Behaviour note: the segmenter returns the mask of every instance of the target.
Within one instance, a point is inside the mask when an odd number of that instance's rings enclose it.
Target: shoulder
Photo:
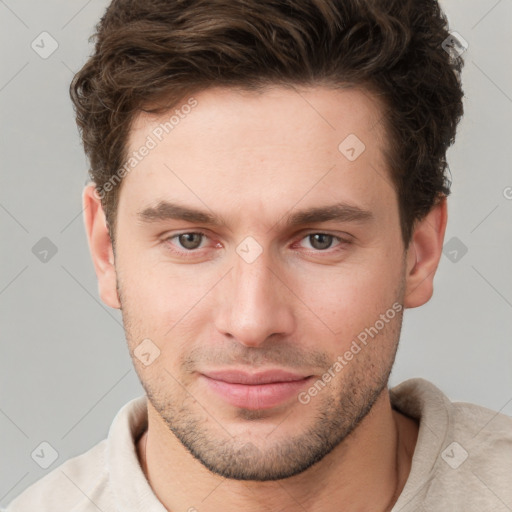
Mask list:
[[[9,504],[5,512],[25,512],[36,510],[43,512],[72,511],[81,511],[98,510],[98,506],[103,510],[100,503],[108,501],[108,471],[106,461],[106,440],[103,440],[85,453],[70,459],[30,486]]]
[[[454,421],[456,426],[464,430],[477,430],[477,434],[486,437],[490,436],[502,438],[512,442],[512,417],[476,404],[461,402],[452,402]]]
[[[484,510],[492,505],[492,511],[508,511],[512,505],[512,418],[478,405],[468,403],[454,402],[452,406],[452,423],[449,435],[445,438],[436,469],[436,476],[431,486],[430,492],[432,496],[450,496],[454,503],[463,503],[467,511]]]
[[[143,489],[144,493],[149,494],[148,485],[138,463],[136,451],[136,441],[147,425],[146,398],[143,396],[130,401],[119,410],[110,427],[108,437],[94,446],[84,453],[68,460],[41,479],[30,486],[9,504],[5,512],[78,512],[117,511],[118,502],[132,501],[126,497],[128,493],[127,481],[132,488]]]
[[[460,402],[454,402],[452,406],[453,416],[453,437],[456,443],[460,440],[461,447],[464,451],[462,455],[467,457],[468,465],[483,478],[487,477],[495,482],[503,477],[503,486],[512,489],[512,418],[506,415],[475,404]],[[512,492],[508,493],[512,500]]]
[[[422,501],[436,507],[462,507],[469,512],[485,510],[492,504],[495,511],[510,510],[512,503],[512,418],[506,415],[475,404],[451,401],[440,389],[424,379],[411,379],[390,390],[391,399],[394,407],[419,422],[418,442],[414,453],[409,485],[406,494],[410,497],[417,495]]]

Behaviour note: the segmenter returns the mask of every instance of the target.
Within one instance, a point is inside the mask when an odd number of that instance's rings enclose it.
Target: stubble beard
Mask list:
[[[300,474],[321,460],[337,447],[349,441],[350,436],[368,414],[383,392],[387,392],[387,386],[397,351],[403,316],[403,310],[386,327],[383,332],[369,343],[333,380],[338,382],[336,395],[324,388],[307,406],[298,402],[294,407],[303,407],[309,425],[305,425],[302,432],[293,436],[283,430],[287,426],[285,420],[268,439],[263,447],[260,442],[231,435],[215,417],[215,410],[207,411],[205,401],[193,396],[171,377],[167,379],[161,375],[154,379],[144,378],[143,372],[135,365],[141,383],[151,404],[172,433],[194,458],[210,471],[225,478],[252,481],[273,481],[287,478]],[[138,338],[135,320],[127,308],[121,307],[127,340],[132,348]],[[239,408],[236,415],[247,420],[250,428],[268,414]],[[315,407],[315,414],[308,417],[306,413],[309,407]],[[400,291],[397,302],[402,303],[403,295]],[[163,386],[162,383],[173,381],[173,386]],[[122,296],[118,287],[119,298],[123,305]],[[387,350],[381,349],[382,345],[387,346]]]

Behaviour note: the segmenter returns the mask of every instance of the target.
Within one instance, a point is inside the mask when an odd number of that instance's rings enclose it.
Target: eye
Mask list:
[[[181,247],[187,251],[192,251],[200,248],[202,242],[205,236],[203,233],[195,232],[189,232],[187,233],[183,233],[172,236],[167,239],[169,241],[176,239],[178,243]]]
[[[309,240],[313,248],[318,250],[322,250],[329,249],[334,241],[334,237],[331,235],[323,233],[314,233],[316,234],[311,234],[306,237],[307,240]]]
[[[183,232],[168,237],[164,240],[169,244],[169,249],[176,254],[187,255],[196,257],[199,253],[199,250],[204,248],[208,241],[208,237],[205,233],[199,232]],[[333,249],[330,254],[344,249],[346,245],[350,244],[349,240],[328,233],[318,232],[310,233],[304,236],[297,243],[305,249],[309,249],[313,252],[328,252],[329,249]],[[309,247],[304,245],[307,240]],[[221,245],[217,244],[218,248]]]
[[[336,248],[345,244],[349,244],[348,240],[345,240],[337,236],[326,233],[317,232],[319,233],[311,233],[305,236],[299,243],[302,245],[304,241],[308,241],[311,248],[317,251],[325,251],[333,247]],[[333,246],[333,242],[337,242],[337,244]]]

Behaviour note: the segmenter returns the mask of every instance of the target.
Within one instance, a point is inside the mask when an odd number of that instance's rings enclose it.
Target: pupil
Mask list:
[[[193,249],[197,248],[200,244],[200,237],[201,235],[197,233],[185,233],[187,234],[182,234],[179,239],[182,246],[188,249]]]
[[[312,246],[316,248],[317,249],[325,249],[329,248],[332,242],[332,235],[324,234],[319,233],[321,234],[318,234],[310,235],[312,243]]]

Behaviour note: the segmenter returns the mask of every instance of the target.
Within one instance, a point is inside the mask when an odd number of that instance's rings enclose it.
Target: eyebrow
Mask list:
[[[347,222],[370,222],[374,217],[372,212],[357,206],[344,203],[338,203],[336,204],[320,207],[314,207],[289,213],[283,217],[285,225],[292,227],[307,224],[318,223],[330,221]],[[139,219],[147,223],[159,221],[172,220],[180,220],[192,223],[196,223],[214,226],[226,226],[227,224],[224,219],[210,212],[187,207],[166,201],[160,201],[155,207],[147,207],[138,213]]]

